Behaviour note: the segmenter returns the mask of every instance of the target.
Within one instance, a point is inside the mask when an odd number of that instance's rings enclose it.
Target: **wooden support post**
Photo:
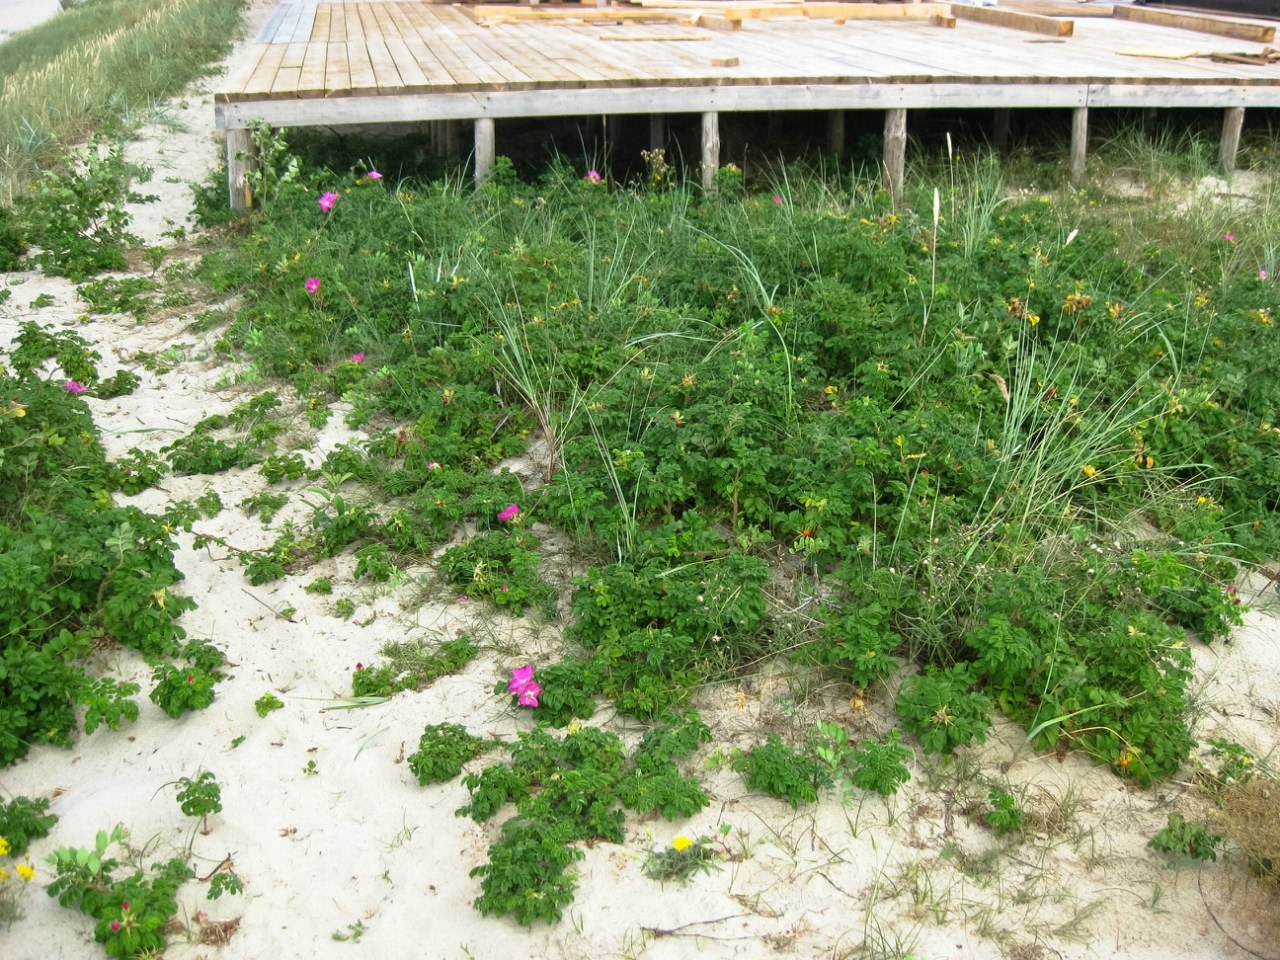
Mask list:
[[[444,142],[444,153],[447,158],[452,159],[457,158],[459,153],[460,127],[459,121],[453,120],[445,120],[443,132]]]
[[[769,144],[776,148],[783,137],[785,126],[782,119],[782,113],[776,110],[772,110],[767,113],[767,137]]]
[[[901,196],[904,182],[907,122],[907,111],[903,108],[892,108],[886,111],[884,135],[883,176],[884,184],[896,205]]]
[[[1070,150],[1070,182],[1072,186],[1079,186],[1083,183],[1086,167],[1088,132],[1088,106],[1073,108]]]
[[[1232,174],[1236,167],[1236,159],[1241,136],[1245,112],[1245,107],[1228,107],[1225,112],[1222,139],[1219,159],[1221,168],[1224,174]]]
[[[495,158],[495,121],[491,118],[480,118],[475,121],[475,182],[478,187],[486,182],[490,176]]]
[[[649,120],[649,150],[665,150],[666,142],[666,117],[662,114],[651,114]]]
[[[994,113],[993,146],[998,153],[1006,153],[1009,149],[1011,142],[1011,110],[1007,108],[997,108]]]
[[[828,118],[828,152],[838,157],[844,157],[846,135],[845,134],[845,113],[842,109],[830,111]]]
[[[718,117],[718,112],[704,112],[702,116],[702,185],[705,191],[710,191],[714,188],[716,174],[719,168],[720,136]]]
[[[232,210],[248,210],[252,205],[252,195],[248,184],[246,175],[254,166],[252,137],[248,129],[242,128],[227,129],[226,152],[228,175],[229,200]]]
[[[431,152],[433,156],[439,157],[443,155],[443,127],[444,121],[437,120],[433,120],[428,122]]]

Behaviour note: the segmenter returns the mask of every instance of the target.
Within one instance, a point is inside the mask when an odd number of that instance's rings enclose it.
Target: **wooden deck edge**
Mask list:
[[[1212,80],[1147,83],[1098,76],[1071,82],[1008,82],[1007,78],[986,78],[985,82],[942,83],[926,77],[890,77],[871,81],[867,78],[831,79],[808,78],[785,84],[758,85],[749,78],[723,78],[715,85],[605,86],[554,89],[540,88],[407,93],[394,95],[367,94],[325,99],[221,99],[214,104],[218,128],[240,128],[259,118],[278,126],[328,125],[409,122],[440,119],[525,118],[611,114],[689,114],[709,111],[915,109],[1131,107],[1280,107],[1280,82],[1264,79],[1227,85]]]

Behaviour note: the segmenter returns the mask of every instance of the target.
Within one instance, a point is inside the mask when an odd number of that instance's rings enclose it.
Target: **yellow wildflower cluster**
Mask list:
[[[692,845],[692,841],[687,837],[682,835],[676,837],[673,841],[672,845],[676,852],[682,852],[687,849]]]

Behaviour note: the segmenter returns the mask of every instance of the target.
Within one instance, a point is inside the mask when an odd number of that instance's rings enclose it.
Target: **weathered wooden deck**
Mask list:
[[[890,111],[886,132],[895,138],[909,108],[1075,108],[1081,168],[1088,107],[1228,107],[1223,149],[1233,157],[1244,107],[1280,107],[1280,64],[1254,65],[1167,56],[1211,52],[1262,53],[1262,42],[1212,35],[1212,22],[1191,30],[1114,18],[1097,4],[1066,26],[1041,18],[1034,33],[971,20],[969,11],[943,4],[881,5],[851,4],[845,22],[841,6],[808,7],[823,19],[767,10],[758,20],[713,3],[663,11],[635,6],[504,9],[400,0],[284,0],[215,99],[218,126],[230,130],[229,151],[244,149],[243,128],[258,118],[280,127],[414,121],[475,120],[478,174],[492,155],[494,118],[584,115],[698,113],[704,114],[704,164],[714,163],[714,115],[723,111],[884,109]],[[1139,51],[1162,53],[1163,57],[1133,56]],[[1012,12],[1023,0],[1004,0]]]

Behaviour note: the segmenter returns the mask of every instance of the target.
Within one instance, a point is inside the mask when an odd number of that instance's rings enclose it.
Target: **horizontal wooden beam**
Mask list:
[[[1071,37],[1074,31],[1074,21],[1067,19],[1057,18],[986,7],[980,7],[959,3],[950,5],[950,13],[954,18],[990,25],[1055,37]]]
[[[1113,10],[1113,16],[1118,19],[1211,34],[1235,39],[1266,43],[1273,42],[1275,35],[1275,28],[1271,26],[1213,17],[1199,14],[1154,10],[1144,6],[1126,6],[1116,5]]]
[[[324,126],[450,119],[500,118],[662,113],[683,114],[707,112],[914,108],[1073,108],[1083,106],[1106,107],[1187,107],[1280,106],[1280,87],[1258,83],[1181,85],[1103,82],[1043,83],[869,83],[864,80],[856,83],[756,85],[729,81],[716,86],[601,87],[458,93],[454,92],[332,98],[219,102],[214,107],[219,129],[241,128],[260,118],[273,126]]]
[[[942,3],[801,3],[796,5],[774,6],[763,6],[740,4],[723,7],[720,12],[729,19],[750,20],[811,18],[848,21],[859,20],[917,20],[948,15],[948,4]]]

